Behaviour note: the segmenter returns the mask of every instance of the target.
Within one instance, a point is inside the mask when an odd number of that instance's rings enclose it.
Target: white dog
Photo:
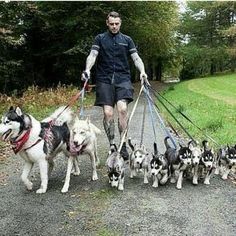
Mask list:
[[[70,168],[71,160],[75,160],[75,154],[71,151],[71,132],[69,127],[73,122],[75,117],[72,111],[63,107],[58,108],[53,114],[41,122],[35,119],[32,115],[26,114],[18,107],[16,108],[11,107],[8,111],[2,118],[2,122],[0,125],[0,135],[3,141],[10,141],[14,152],[18,155],[23,158],[25,162],[21,178],[28,190],[32,190],[33,184],[28,177],[35,162],[39,165],[41,181],[41,186],[35,193],[44,193],[47,191],[48,181],[48,176],[53,167],[53,159],[59,152],[63,152],[68,158],[68,171]],[[69,182],[68,184],[69,178],[67,172],[66,180],[61,192],[68,192]],[[75,168],[78,172],[78,166],[76,161],[74,161]],[[96,179],[96,174],[93,173],[93,179]]]

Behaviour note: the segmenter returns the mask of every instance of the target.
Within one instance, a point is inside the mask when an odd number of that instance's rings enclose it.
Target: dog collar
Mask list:
[[[18,140],[15,139],[10,141],[10,142],[12,146],[12,148],[15,154],[17,154],[22,148],[24,144],[28,141],[31,129],[28,129],[22,137]]]

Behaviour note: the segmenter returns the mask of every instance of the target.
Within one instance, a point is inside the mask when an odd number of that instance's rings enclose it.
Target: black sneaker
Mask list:
[[[129,160],[129,154],[127,150],[126,145],[127,144],[123,143],[120,153],[124,160],[125,161]]]

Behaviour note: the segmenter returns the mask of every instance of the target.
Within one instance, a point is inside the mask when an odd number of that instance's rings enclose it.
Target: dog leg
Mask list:
[[[49,164],[48,171],[48,176],[51,176],[51,173],[54,167],[54,163],[53,160],[49,160],[48,163]]]
[[[33,183],[28,179],[28,175],[29,175],[32,169],[33,165],[34,164],[30,162],[26,162],[26,160],[24,166],[23,171],[21,177],[21,178],[23,182],[26,186],[28,190],[32,190],[33,186]]]
[[[198,166],[195,166],[194,169],[193,181],[191,182],[195,185],[199,184],[198,183]]]
[[[64,185],[61,191],[63,193],[64,193],[68,192],[70,180],[71,171],[73,166],[73,161],[74,157],[72,156],[71,155],[68,159],[67,167],[67,171]]]
[[[118,190],[123,191],[124,189],[124,177],[120,177],[122,178],[119,180],[118,186]]]
[[[37,193],[45,193],[47,191],[48,179],[48,162],[44,159],[39,162],[39,166],[41,179],[41,184],[40,188],[35,192]]]
[[[160,181],[161,186],[162,185],[166,184],[166,183],[168,179],[168,174],[165,174]]]
[[[144,184],[148,184],[149,183],[148,178],[148,169],[146,168],[144,168]]]
[[[176,188],[180,190],[182,188],[183,176],[183,171],[179,171],[179,174],[177,182]]]
[[[158,179],[157,175],[153,175],[153,183],[152,187],[157,188],[158,186]]]
[[[80,171],[78,163],[78,156],[77,156],[73,158],[73,169],[74,167],[73,175],[77,176],[80,175]]]
[[[100,164],[100,160],[97,154],[97,141],[95,141],[95,147],[94,148],[95,152],[95,156],[96,166],[98,167]]]
[[[133,178],[134,176],[134,170],[131,166],[130,169],[130,178],[134,179]]]
[[[230,169],[228,168],[226,169],[225,170],[225,171],[222,176],[223,181],[224,180],[227,180],[228,176],[229,172],[230,174]]]
[[[90,157],[92,168],[92,180],[94,181],[98,179],[97,172],[96,168],[95,155],[92,151],[89,155],[90,155]]]
[[[204,184],[209,185],[210,183],[210,178],[212,173],[212,169],[211,168],[208,172],[207,170],[206,178],[205,176]]]

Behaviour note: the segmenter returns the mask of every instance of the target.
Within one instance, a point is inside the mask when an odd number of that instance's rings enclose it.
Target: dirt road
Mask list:
[[[0,235],[19,235],[23,236],[30,235],[34,236],[75,235],[135,235],[202,236],[236,236],[236,190],[235,185],[231,180],[223,181],[217,175],[212,178],[211,185],[207,186],[200,182],[198,186],[193,186],[189,180],[184,181],[182,190],[177,190],[174,185],[169,183],[156,189],[149,184],[144,185],[142,175],[134,179],[129,179],[129,170],[127,166],[124,192],[119,192],[109,187],[104,164],[106,159],[108,143],[103,130],[98,140],[98,154],[103,163],[98,171],[99,180],[94,182],[90,181],[91,175],[91,168],[89,159],[85,156],[81,156],[80,162],[81,170],[81,176],[72,176],[69,191],[66,195],[60,192],[65,175],[65,157],[58,157],[50,180],[48,190],[46,194],[39,195],[34,192],[40,185],[38,167],[34,168],[32,175],[34,186],[34,191],[30,192],[26,190],[21,181],[20,177],[23,161],[15,157],[9,150],[9,158],[0,161],[1,180],[0,197]],[[134,115],[134,120],[130,126],[129,135],[139,141],[143,109],[141,101]],[[92,122],[102,129],[102,110],[95,107],[85,111],[91,118]],[[144,142],[152,146],[153,138],[153,131],[147,116],[145,129]],[[163,143],[164,131],[158,127],[158,145],[160,150],[164,152]]]

